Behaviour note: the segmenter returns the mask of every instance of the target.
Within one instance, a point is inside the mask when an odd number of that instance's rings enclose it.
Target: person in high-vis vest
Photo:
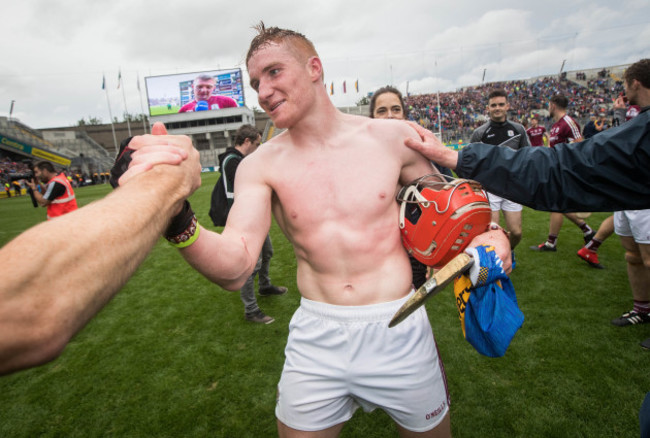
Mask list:
[[[42,161],[37,163],[34,168],[34,176],[41,182],[47,184],[43,194],[36,190],[36,184],[34,180],[27,182],[27,184],[33,191],[35,199],[39,205],[47,208],[47,220],[62,215],[78,209],[74,191],[70,183],[64,173],[56,173],[53,165],[49,162]]]

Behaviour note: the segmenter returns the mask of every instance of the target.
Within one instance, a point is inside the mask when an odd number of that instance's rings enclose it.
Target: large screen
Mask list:
[[[146,77],[145,81],[150,115],[154,116],[199,111],[205,111],[244,106],[244,96],[241,69],[230,69]]]

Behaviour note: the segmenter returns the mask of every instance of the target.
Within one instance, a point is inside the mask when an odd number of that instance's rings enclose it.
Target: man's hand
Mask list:
[[[502,229],[490,230],[477,236],[470,242],[469,247],[476,247],[482,245],[494,246],[496,254],[503,263],[503,268],[508,275],[512,270],[512,259],[509,239]]]
[[[405,139],[405,145],[418,152],[427,158],[443,167],[447,167],[451,169],[456,169],[458,158],[458,152],[452,150],[444,146],[432,132],[413,122],[408,122],[410,126],[416,130],[422,141],[418,141],[412,138]]]
[[[137,136],[132,138],[128,145],[128,149],[135,151],[131,155],[131,159],[128,170],[119,178],[119,185],[124,185],[130,179],[137,175],[149,170],[158,164],[163,164],[178,165],[188,157],[188,152],[181,147],[177,147],[175,143],[164,139],[168,137],[165,125],[157,121],[152,128],[152,135]]]
[[[168,135],[165,126],[159,122],[153,125],[152,135],[135,136],[129,143],[128,148],[133,150],[128,170],[119,178],[119,186],[125,185],[131,180],[159,165],[170,165],[176,167],[176,171],[182,172],[178,187],[186,198],[201,185],[201,169],[199,153],[193,146],[190,138],[186,136]],[[169,176],[173,175],[174,170],[169,169]]]
[[[615,100],[613,108],[616,109],[626,109],[625,97],[621,95],[619,95]]]

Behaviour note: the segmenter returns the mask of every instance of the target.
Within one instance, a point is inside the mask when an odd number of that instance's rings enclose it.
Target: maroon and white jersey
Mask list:
[[[529,138],[531,146],[544,146],[543,139],[544,134],[546,131],[545,127],[541,126],[538,126],[533,128],[533,127],[529,128],[526,132]]]
[[[580,127],[576,121],[568,115],[564,115],[561,119],[554,123],[550,131],[549,144],[552,147],[559,143],[569,143],[577,139],[582,137]]]
[[[637,116],[640,112],[640,107],[637,105],[630,105],[627,110],[625,118],[627,122]]]
[[[217,95],[211,95],[207,101],[201,101],[205,104],[199,109],[206,110],[211,110],[227,108],[236,107],[238,106],[236,101],[232,98],[227,96]],[[189,112],[196,112],[198,102],[194,100],[188,103],[181,107],[178,113]]]

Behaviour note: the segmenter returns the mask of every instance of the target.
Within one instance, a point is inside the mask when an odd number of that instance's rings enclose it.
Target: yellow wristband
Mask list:
[[[172,238],[167,237],[167,239],[171,245],[177,248],[183,248],[187,247],[191,245],[198,239],[200,232],[200,227],[196,218],[194,215],[190,224],[186,230],[182,233]]]

